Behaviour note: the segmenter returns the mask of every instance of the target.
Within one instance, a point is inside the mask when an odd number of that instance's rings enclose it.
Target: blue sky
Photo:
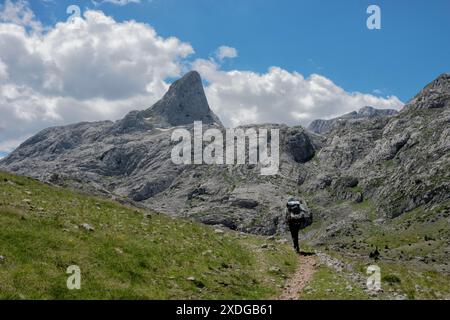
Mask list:
[[[380,89],[383,95],[395,95],[405,102],[427,83],[441,73],[450,69],[450,0],[418,1],[399,0],[377,1],[348,0],[344,1],[318,0],[301,1],[285,0],[143,0],[138,4],[133,3],[123,6],[106,3],[96,6],[90,1],[67,0],[54,2],[32,1],[31,6],[38,18],[48,25],[67,18],[66,9],[68,5],[75,4],[83,8],[99,9],[119,21],[132,19],[150,24],[163,37],[174,36],[193,45],[197,57],[210,56],[218,46],[225,44],[237,48],[240,58],[230,60],[221,67],[225,69],[241,69],[264,73],[269,66],[279,66],[290,71],[297,71],[305,75],[318,72],[349,91],[371,92]],[[382,11],[382,30],[368,30],[366,26],[366,8],[371,4],[378,4]]]

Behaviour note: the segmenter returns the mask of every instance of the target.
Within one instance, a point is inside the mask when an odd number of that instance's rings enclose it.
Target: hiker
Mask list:
[[[312,216],[307,207],[304,201],[293,198],[289,198],[286,206],[285,215],[285,219],[291,233],[295,251],[300,254],[298,235],[300,230],[306,227],[312,223]]]

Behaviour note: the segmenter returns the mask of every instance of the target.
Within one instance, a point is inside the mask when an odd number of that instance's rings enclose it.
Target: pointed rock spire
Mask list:
[[[166,94],[150,108],[141,112],[141,115],[155,123],[165,126],[176,126],[180,125],[191,124],[195,121],[201,121],[205,124],[217,124],[222,125],[217,116],[213,113],[208,104],[204,91],[201,78],[198,72],[194,71],[190,71],[181,78],[173,83]]]

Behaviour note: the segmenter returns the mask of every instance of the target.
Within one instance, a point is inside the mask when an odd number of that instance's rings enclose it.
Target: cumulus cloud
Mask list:
[[[219,61],[223,61],[226,58],[234,58],[238,56],[237,50],[235,48],[227,46],[221,46],[217,49],[216,53],[216,57],[217,57]]]
[[[180,75],[180,60],[193,52],[193,47],[174,38],[165,39],[157,35],[154,29],[146,25],[134,22],[117,23],[111,18],[98,11],[87,11],[84,19],[78,19],[73,23],[65,22],[59,23],[52,29],[43,35],[28,34],[25,29],[13,24],[2,24],[0,30],[0,58],[8,67],[11,82],[28,86],[38,91],[53,95],[69,96],[80,99],[86,99],[100,96],[109,99],[124,98],[147,92],[149,88],[160,87],[164,84],[163,79],[169,76]]]
[[[60,22],[42,33],[33,31],[29,27],[39,25],[24,1],[13,3],[7,1],[0,12],[3,23],[0,23],[0,111],[2,115],[0,119],[0,151],[8,152],[29,136],[48,126],[77,122],[121,118],[130,110],[148,107],[163,95],[168,87],[165,78],[181,76],[183,60],[194,51],[189,44],[172,37],[166,38],[158,36],[155,30],[148,25],[132,21],[118,22],[99,11],[87,11],[82,19],[76,19],[72,22]]]
[[[332,118],[368,105],[380,108],[389,108],[400,109],[404,104],[395,96],[384,98],[357,92],[348,92],[325,77],[315,74],[306,78],[298,72],[290,72],[278,67],[272,67],[266,73],[260,74],[254,72],[237,70],[226,71],[220,70],[220,65],[212,60],[197,59],[193,64],[193,68],[198,70],[209,83],[205,90],[210,104],[214,110],[226,125],[231,126],[254,123],[285,123],[291,125],[308,125],[312,120],[320,118]]]

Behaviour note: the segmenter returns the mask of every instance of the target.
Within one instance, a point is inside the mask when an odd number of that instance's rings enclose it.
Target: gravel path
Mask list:
[[[286,281],[283,292],[281,294],[278,298],[278,300],[299,300],[299,293],[308,283],[311,279],[316,269],[316,260],[315,256],[309,256],[299,255],[299,267],[295,274],[290,278]]]

